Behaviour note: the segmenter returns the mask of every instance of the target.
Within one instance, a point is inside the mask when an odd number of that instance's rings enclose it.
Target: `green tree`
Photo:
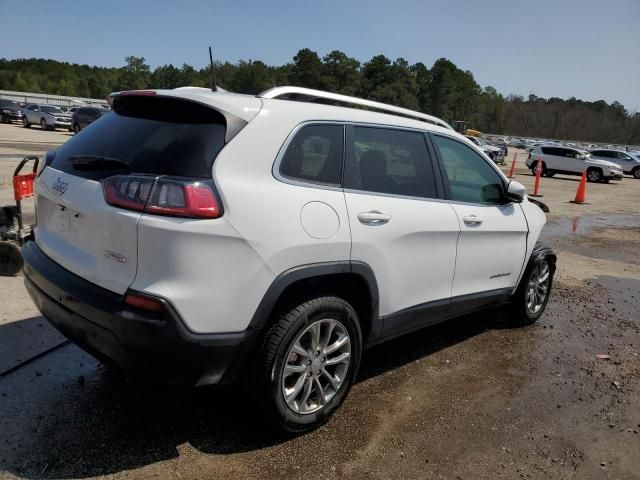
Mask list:
[[[323,65],[317,53],[306,48],[301,50],[294,56],[290,79],[292,84],[304,87],[318,89],[322,88],[322,71]]]

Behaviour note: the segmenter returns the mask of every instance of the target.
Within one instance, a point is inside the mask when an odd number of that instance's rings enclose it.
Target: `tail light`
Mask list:
[[[222,206],[212,181],[188,179],[176,177],[156,177],[144,175],[116,175],[102,180],[103,191],[106,202],[111,205],[125,209],[159,215],[191,218],[212,219],[221,217],[223,213]]]

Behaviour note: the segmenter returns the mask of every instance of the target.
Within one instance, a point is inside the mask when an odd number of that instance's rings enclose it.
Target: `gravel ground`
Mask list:
[[[432,327],[365,352],[361,376],[340,412],[326,427],[307,435],[291,439],[276,437],[259,427],[246,412],[258,412],[261,407],[232,387],[184,390],[148,385],[123,377],[107,369],[70,343],[54,348],[64,340],[40,317],[26,294],[20,277],[0,277],[0,373],[0,393],[0,478],[262,478],[424,478],[463,479],[526,478],[623,479],[640,478],[640,233],[637,203],[640,182],[627,178],[622,182],[587,186],[588,206],[568,203],[575,193],[577,179],[559,176],[543,180],[543,200],[553,209],[543,236],[559,254],[559,269],[547,312],[535,326],[509,329],[498,311],[489,311]],[[67,133],[31,131],[0,124],[0,201],[12,198],[6,183],[14,161],[25,151],[39,152],[68,138]],[[530,188],[533,178],[520,168],[516,177]]]

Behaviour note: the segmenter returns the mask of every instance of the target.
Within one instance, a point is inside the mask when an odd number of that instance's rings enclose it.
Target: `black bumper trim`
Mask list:
[[[251,352],[260,331],[253,329],[235,333],[213,334],[198,334],[190,331],[170,303],[163,299],[154,297],[164,303],[166,312],[159,314],[150,314],[130,308],[122,302],[123,296],[102,288],[83,279],[68,271],[46,256],[34,242],[28,242],[23,248],[25,284],[29,293],[44,317],[64,335],[89,353],[103,361],[113,363],[143,379],[181,385],[200,385],[231,382],[238,376]]]

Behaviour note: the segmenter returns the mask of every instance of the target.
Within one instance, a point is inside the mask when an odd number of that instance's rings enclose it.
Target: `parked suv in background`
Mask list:
[[[587,180],[591,182],[607,182],[612,179],[623,179],[622,170],[619,165],[611,162],[592,158],[589,152],[570,147],[550,146],[536,146],[530,153],[526,161],[526,164],[534,174],[538,164],[538,160],[542,158],[542,174],[548,176],[552,176],[557,173],[573,175],[582,175],[582,172],[586,170]]]
[[[260,411],[276,426],[288,432],[302,432],[322,424],[339,407],[357,376],[363,348],[441,321],[490,306],[504,306],[508,322],[520,325],[536,322],[546,308],[555,268],[554,252],[536,243],[546,220],[540,203],[528,200],[522,185],[509,179],[470,142],[436,117],[371,101],[296,87],[279,87],[253,97],[190,87],[168,90],[119,92],[111,95],[112,112],[46,156],[36,180],[38,221],[34,241],[23,247],[25,284],[41,313],[67,337],[105,362],[112,362],[144,378],[191,385],[226,383],[243,376]],[[375,108],[378,112],[314,103],[318,100]]]
[[[58,107],[49,105],[28,104],[23,110],[24,115],[23,120],[23,126],[27,128],[34,124],[39,125],[44,130],[52,130],[56,128],[63,128],[71,131],[71,115],[64,112]]]
[[[624,173],[632,176],[637,179],[640,179],[640,158],[637,157],[623,150],[609,150],[593,149],[589,151],[593,159],[602,160],[614,163],[620,166]]]
[[[22,121],[23,115],[21,107],[15,102],[11,100],[5,99],[0,99],[0,119],[1,123],[10,123],[13,121]]]
[[[75,133],[79,133],[81,129],[85,128],[94,121],[109,112],[110,110],[104,108],[88,107],[80,107],[75,110],[72,115],[72,128]]]

